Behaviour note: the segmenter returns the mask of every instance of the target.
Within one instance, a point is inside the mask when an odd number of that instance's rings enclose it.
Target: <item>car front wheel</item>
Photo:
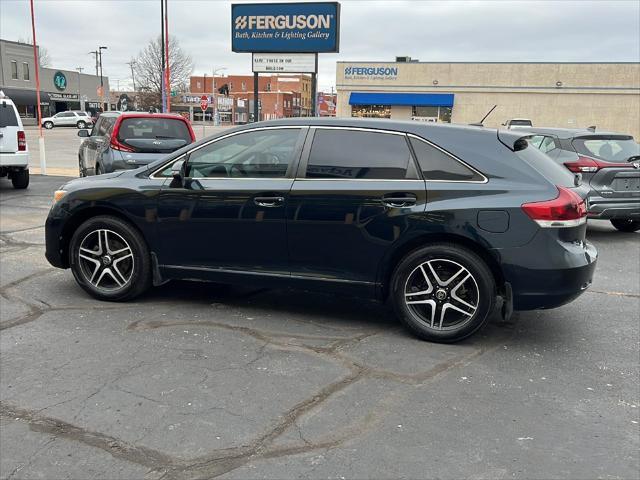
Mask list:
[[[49,121],[48,121],[43,124],[43,125],[45,129],[52,129],[54,126],[53,122]]]
[[[97,299],[112,301],[125,301],[137,297],[151,286],[151,268],[149,252],[145,240],[133,226],[117,217],[109,216],[98,216],[88,220],[78,228],[71,239],[69,255],[72,272],[79,285],[86,291]]]
[[[618,230],[624,232],[635,232],[640,230],[640,220],[622,219],[610,219],[612,225]]]
[[[423,339],[436,342],[449,343],[461,340],[473,334],[485,324],[495,305],[496,293],[495,281],[491,272],[482,259],[472,251],[454,244],[443,243],[426,246],[410,253],[398,264],[392,277],[391,290],[392,300],[397,314],[403,323],[415,334]]]

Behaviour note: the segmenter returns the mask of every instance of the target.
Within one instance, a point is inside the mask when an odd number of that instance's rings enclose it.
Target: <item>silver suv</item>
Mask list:
[[[594,127],[585,129],[539,128],[528,128],[527,131],[532,133],[529,143],[575,174],[582,174],[583,184],[590,186],[588,219],[603,219],[610,220],[613,226],[620,231],[631,232],[640,230],[640,148],[632,136],[618,133],[596,131]]]
[[[63,112],[60,112],[50,117],[46,117],[42,119],[42,126],[47,129],[51,129],[55,127],[66,126],[72,126],[79,129],[83,129],[93,125],[93,121],[91,117],[87,112],[81,111],[67,111]]]

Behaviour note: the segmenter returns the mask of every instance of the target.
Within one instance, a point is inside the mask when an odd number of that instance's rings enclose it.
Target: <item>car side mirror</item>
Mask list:
[[[169,187],[177,188],[178,187],[184,187],[185,181],[185,169],[186,165],[184,160],[179,160],[174,162],[171,168],[171,171],[173,179]]]
[[[85,138],[90,136],[90,133],[88,129],[81,129],[82,130],[78,130],[77,134],[79,138],[80,137]]]

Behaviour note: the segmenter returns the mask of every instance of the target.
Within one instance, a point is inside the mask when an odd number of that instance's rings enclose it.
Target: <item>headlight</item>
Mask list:
[[[54,203],[56,203],[62,199],[67,193],[67,191],[65,190],[56,190],[54,193]]]

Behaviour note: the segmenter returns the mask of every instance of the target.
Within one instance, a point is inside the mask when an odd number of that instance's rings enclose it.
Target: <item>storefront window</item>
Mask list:
[[[451,123],[451,117],[452,107],[417,106],[412,106],[412,119],[420,121],[438,122]]]
[[[18,78],[18,69],[17,62],[15,61],[11,61],[11,78],[15,80],[19,79]]]
[[[382,105],[353,105],[352,108],[352,117],[379,118],[391,118],[391,107]]]
[[[30,79],[29,64],[25,62],[23,64],[23,78],[25,81],[29,81]]]

